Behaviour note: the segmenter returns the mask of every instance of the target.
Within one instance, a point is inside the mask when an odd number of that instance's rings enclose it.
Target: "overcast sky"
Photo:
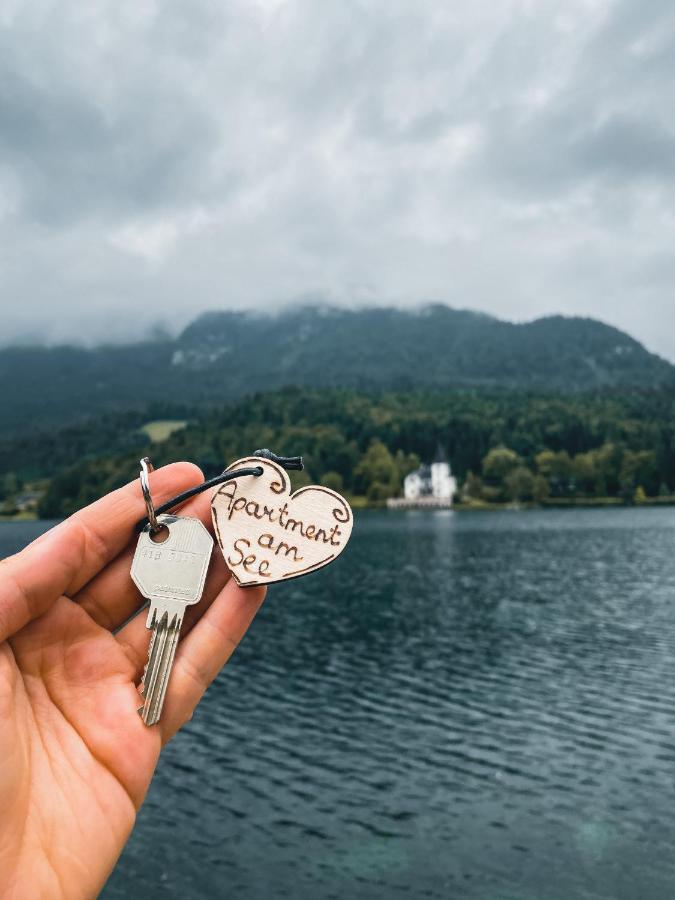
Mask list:
[[[206,308],[274,308],[300,295],[321,296],[333,302],[415,304],[432,299],[520,320],[555,312],[596,316],[626,329],[656,351],[675,360],[675,6],[671,0],[528,0],[269,0],[157,2],[138,0],[1,0],[0,13],[0,343],[35,335],[45,339],[116,339],[141,334],[157,320],[175,329]]]

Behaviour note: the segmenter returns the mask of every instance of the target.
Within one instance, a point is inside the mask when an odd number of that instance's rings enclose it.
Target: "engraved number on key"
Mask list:
[[[163,532],[152,539],[151,526],[147,525],[140,534],[131,569],[131,576],[141,593],[150,603],[146,625],[152,630],[146,666],[141,687],[144,702],[139,711],[146,725],[152,725],[159,721],[186,606],[196,603],[201,599],[214,540],[201,521],[195,518],[162,515],[157,518]]]

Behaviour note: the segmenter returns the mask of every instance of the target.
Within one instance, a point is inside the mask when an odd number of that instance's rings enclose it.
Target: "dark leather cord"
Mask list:
[[[260,476],[264,470],[260,465],[253,467],[246,467],[229,472],[225,472],[194,487],[185,491],[166,502],[156,509],[156,516],[167,512],[172,508],[181,504],[200,493],[227,481],[242,476],[252,475],[253,476]],[[143,523],[147,523],[147,518]]]
[[[304,466],[302,456],[285,457],[276,455],[268,449],[259,449],[254,452],[254,456],[271,460],[287,470],[303,470]]]
[[[157,516],[168,511],[200,493],[228,481],[239,477],[251,475],[257,477],[263,474],[264,470],[262,466],[245,467],[232,471],[224,471],[219,475],[205,481],[200,484],[177,495],[163,504],[154,511]],[[291,457],[278,456],[268,449],[259,449],[254,452],[253,456],[271,460],[287,470],[302,470],[304,466],[301,456]],[[148,523],[148,519],[144,518],[136,525],[136,531],[141,532]]]

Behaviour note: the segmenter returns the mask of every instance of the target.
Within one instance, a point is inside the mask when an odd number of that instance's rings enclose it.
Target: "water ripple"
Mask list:
[[[661,900],[675,895],[675,745],[672,720],[675,700],[675,510],[614,509],[491,514],[360,514],[351,546],[335,567],[272,591],[254,627],[192,721],[164,755],[133,838],[104,894],[104,898],[241,896],[244,900],[402,897],[523,900]],[[0,527],[0,552],[23,538]]]

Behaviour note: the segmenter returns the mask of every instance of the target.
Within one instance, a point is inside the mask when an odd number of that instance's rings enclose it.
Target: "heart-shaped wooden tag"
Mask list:
[[[227,471],[246,466],[260,466],[265,470],[261,476],[245,476],[226,482],[214,493],[211,506],[215,532],[226,562],[239,586],[270,584],[307,574],[332,562],[342,551],[349,540],[353,523],[351,508],[345,499],[335,491],[316,485],[303,487],[291,494],[289,476],[281,466],[265,458],[247,457],[234,462]]]

